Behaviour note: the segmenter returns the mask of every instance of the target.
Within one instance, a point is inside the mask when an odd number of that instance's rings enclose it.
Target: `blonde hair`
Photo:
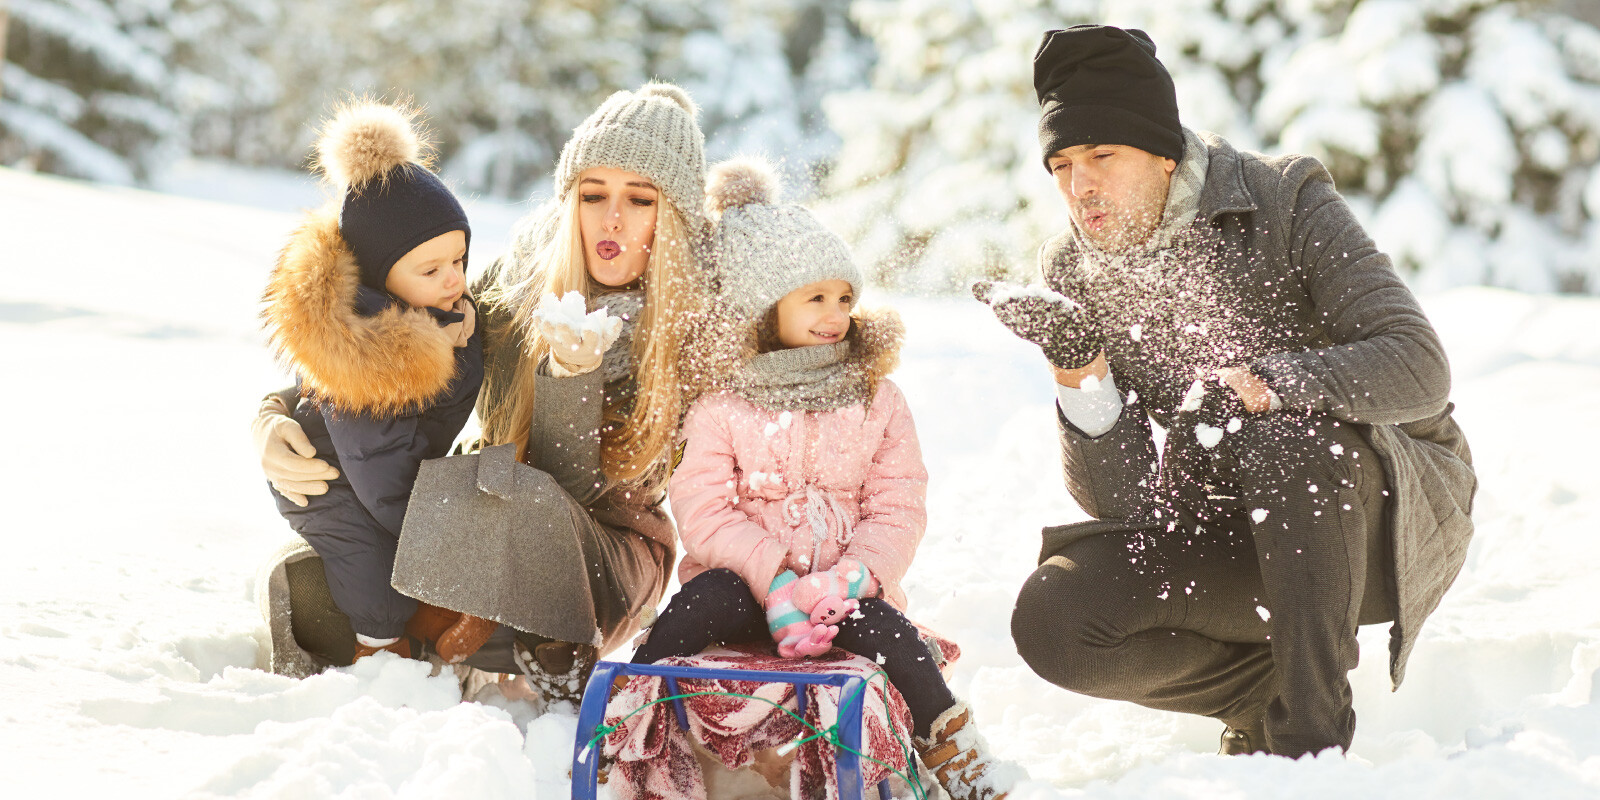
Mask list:
[[[652,484],[666,478],[667,452],[675,441],[684,406],[695,382],[680,365],[691,321],[702,314],[707,293],[698,276],[694,235],[681,212],[665,198],[660,202],[650,254],[642,278],[645,292],[643,307],[631,338],[636,388],[631,409],[625,414],[618,407],[605,408],[601,447],[602,472],[612,481]],[[512,317],[502,346],[522,343],[510,377],[491,396],[491,375],[484,376],[487,407],[479,407],[486,445],[514,443],[519,457],[524,457],[531,429],[537,368],[549,351],[549,345],[539,333],[533,316],[542,296],[577,291],[591,299],[610,289],[589,277],[578,217],[580,194],[569,186],[557,203],[542,243],[536,242],[533,251],[514,254],[531,260],[522,274],[492,288],[482,299],[504,308]]]

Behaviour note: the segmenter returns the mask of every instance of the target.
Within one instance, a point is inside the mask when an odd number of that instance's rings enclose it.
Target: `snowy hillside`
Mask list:
[[[281,213],[0,171],[0,219],[6,220],[0,290],[0,369],[8,446],[0,475],[8,499],[0,577],[0,748],[6,797],[563,797],[575,718],[520,702],[462,703],[453,679],[427,677],[423,665],[386,658],[296,682],[259,670],[264,629],[252,600],[255,565],[286,535],[252,459],[247,428],[259,395],[285,380],[265,353],[254,313],[266,269],[295,218]],[[1383,629],[1363,631],[1364,662],[1354,676],[1360,725],[1351,754],[1307,761],[1214,757],[1218,724],[1070,695],[1035,678],[1015,655],[1006,626],[1014,593],[1033,565],[1040,526],[1082,517],[1060,484],[1048,380],[1037,352],[1006,334],[979,304],[957,298],[897,298],[911,333],[898,379],[912,405],[933,478],[930,530],[906,584],[915,616],[964,645],[955,680],[997,751],[1028,766],[1035,779],[1014,798],[1244,797],[1596,797],[1600,788],[1600,608],[1591,583],[1600,565],[1600,350],[1600,300],[1460,289],[1423,297],[1453,359],[1458,417],[1471,439],[1483,486],[1475,513],[1479,528],[1465,572],[1425,630],[1400,693],[1388,692]],[[473,263],[482,264],[504,240],[504,209],[485,209]]]

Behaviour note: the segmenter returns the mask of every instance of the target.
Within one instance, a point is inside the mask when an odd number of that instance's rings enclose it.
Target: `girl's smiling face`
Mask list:
[[[631,284],[643,274],[647,266],[655,233],[660,192],[648,178],[637,173],[606,167],[595,167],[583,171],[578,177],[576,189],[579,195],[579,222],[582,234],[585,262],[589,275],[604,286],[618,287]]]
[[[832,279],[806,285],[787,294],[776,303],[777,340],[784,348],[796,348],[841,342],[850,327],[850,314],[855,298],[851,285],[844,280]]]

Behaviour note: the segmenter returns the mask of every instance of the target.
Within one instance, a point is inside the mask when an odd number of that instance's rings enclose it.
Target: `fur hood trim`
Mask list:
[[[395,304],[368,318],[358,315],[355,304],[360,275],[356,260],[339,233],[337,208],[312,212],[292,236],[280,255],[264,294],[263,319],[278,360],[298,373],[305,395],[343,411],[387,417],[414,410],[446,392],[456,368],[453,337],[426,311]]]
[[[857,331],[857,338],[851,354],[851,361],[862,365],[866,370],[871,387],[874,392],[879,381],[886,377],[898,367],[905,331],[903,322],[897,311],[887,307],[870,309],[855,308],[851,316]]]
[[[894,309],[887,307],[864,308],[858,305],[851,313],[852,326],[849,340],[853,346],[846,362],[852,370],[859,370],[874,392],[878,382],[898,367],[905,331],[901,317]],[[730,388],[744,365],[759,353],[757,323],[740,321],[723,305],[715,313],[719,316],[702,329],[702,346],[706,354],[697,356],[696,360],[703,358],[713,365],[705,379],[709,381],[713,390]]]

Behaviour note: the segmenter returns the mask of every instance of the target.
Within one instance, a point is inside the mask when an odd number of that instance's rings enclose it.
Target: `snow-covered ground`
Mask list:
[[[0,476],[6,499],[0,581],[0,740],[6,797],[564,797],[575,717],[515,701],[463,704],[453,679],[428,677],[422,665],[386,658],[296,682],[260,670],[263,627],[252,599],[255,566],[288,532],[273,510],[250,451],[247,427],[262,390],[283,384],[258,334],[256,296],[294,218],[290,213],[0,172],[0,376],[0,416],[10,424]],[[1015,590],[1032,568],[1041,526],[1082,517],[1060,483],[1047,377],[1036,351],[1007,335],[979,304],[959,298],[896,298],[911,332],[898,376],[913,406],[933,480],[930,530],[907,583],[914,616],[964,645],[955,680],[997,750],[1033,772],[1017,800],[1062,797],[1592,797],[1600,794],[1600,603],[1592,584],[1600,561],[1600,359],[1600,300],[1461,288],[1423,298],[1455,364],[1455,398],[1479,467],[1478,533],[1464,573],[1426,628],[1401,692],[1388,692],[1384,629],[1363,631],[1364,662],[1354,675],[1360,726],[1351,754],[1306,760],[1215,757],[1217,724],[1068,694],[1036,678],[1014,654],[1007,623]],[[516,210],[473,205],[477,265],[495,253]]]

